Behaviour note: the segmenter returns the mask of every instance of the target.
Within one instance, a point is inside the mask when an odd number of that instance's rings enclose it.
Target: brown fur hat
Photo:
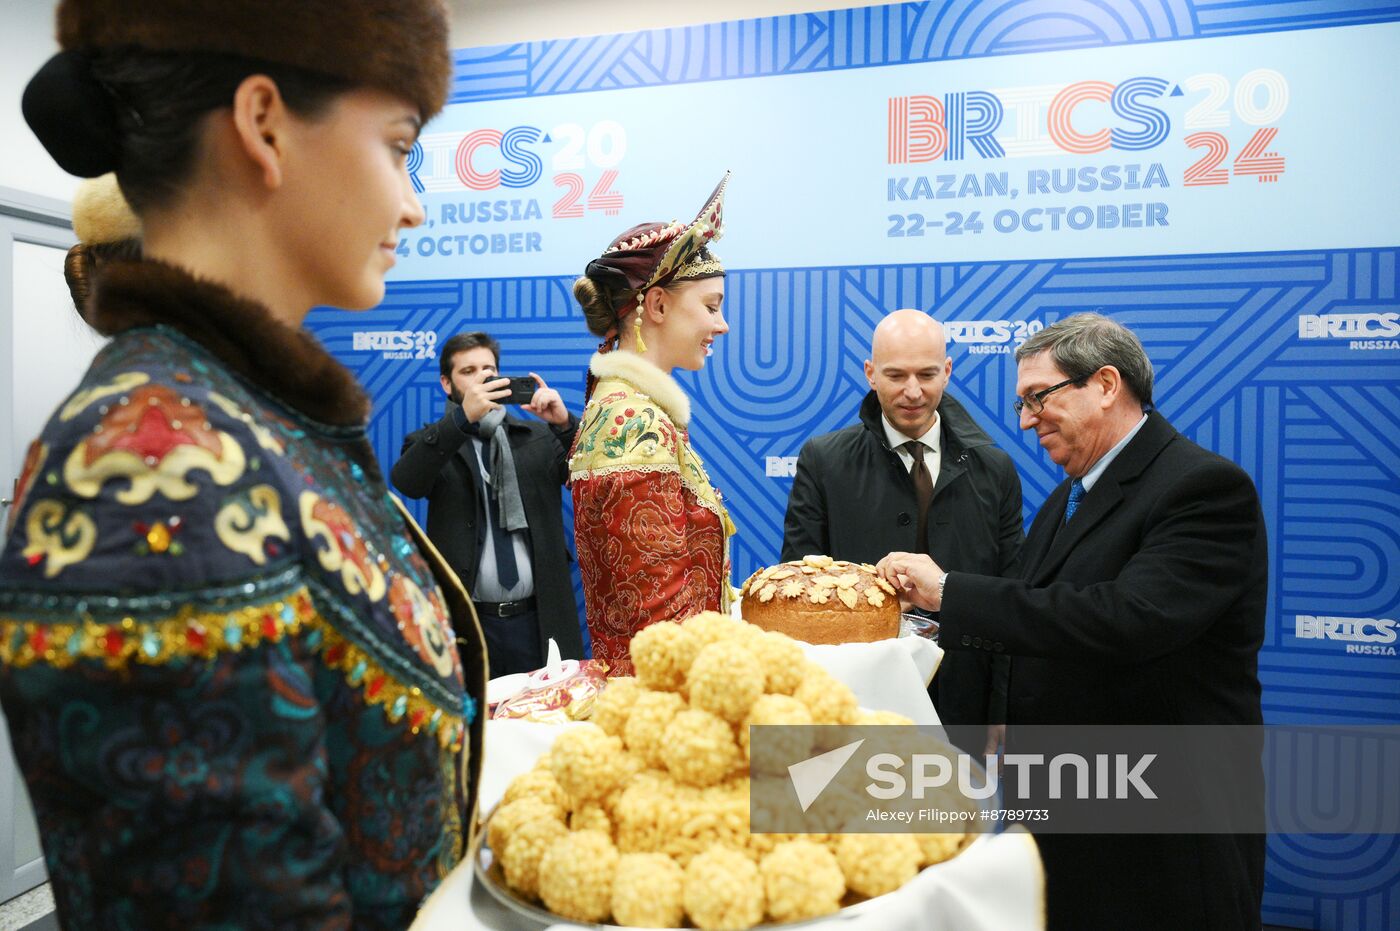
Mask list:
[[[139,0],[61,0],[57,13],[58,41],[64,51],[87,51],[131,45],[152,51],[228,53],[296,67],[392,92],[417,104],[425,121],[443,108],[452,68],[448,42],[448,16],[442,0]]]

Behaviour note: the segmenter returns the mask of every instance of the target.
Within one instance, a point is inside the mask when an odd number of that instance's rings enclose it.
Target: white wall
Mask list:
[[[860,6],[859,0],[846,3],[817,0],[709,0],[703,3],[685,3],[668,0],[449,0],[454,13],[452,44],[457,48],[586,35],[596,35]],[[53,35],[55,0],[0,0],[0,141],[0,186],[66,201],[70,200],[78,181],[57,168],[21,118],[20,96],[31,75],[58,49]]]
[[[52,412],[81,379],[99,348],[106,342],[76,314],[62,273],[66,250],[27,242],[14,242],[13,287],[15,315],[12,332],[12,385],[15,402],[12,426],[13,446],[10,476],[17,476],[29,439],[38,435]]]
[[[685,3],[672,0],[449,0],[454,15],[452,45],[459,48],[553,38],[614,33],[860,6],[859,0],[846,3],[830,0],[711,0],[703,3]],[[70,200],[78,180],[58,169],[22,120],[19,98],[28,79],[57,49],[53,31],[55,0],[0,0],[0,141],[0,186],[66,201]]]
[[[458,48],[506,44],[523,41],[621,33],[662,28],[873,5],[855,0],[847,3],[817,0],[708,0],[692,3],[673,0],[449,0],[454,14],[452,46]]]
[[[42,64],[58,50],[54,35],[54,0],[0,0],[0,141],[0,186],[69,202],[79,180],[62,171],[45,151],[24,122],[21,114],[20,99],[25,85]]]

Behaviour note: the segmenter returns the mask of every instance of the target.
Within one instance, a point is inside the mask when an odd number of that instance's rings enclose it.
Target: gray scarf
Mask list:
[[[497,524],[508,532],[527,529],[528,526],[519,489],[513,454],[504,425],[506,413],[504,408],[496,408],[486,414],[476,426],[481,440],[490,442],[490,495],[496,500],[498,511]]]

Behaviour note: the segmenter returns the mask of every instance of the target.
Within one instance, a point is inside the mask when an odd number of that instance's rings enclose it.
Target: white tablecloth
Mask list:
[[[1039,856],[1031,836],[1018,828],[999,835],[985,835],[952,861],[928,868],[901,889],[852,915],[820,923],[848,931],[1012,931],[1044,928],[1044,883]],[[896,711],[919,724],[940,723],[925,690],[943,655],[934,643],[915,636],[873,643],[832,646],[802,645],[810,657],[852,688],[862,708]],[[473,863],[461,863],[425,904],[412,928],[416,931],[537,931],[546,927],[499,905],[472,875]],[[481,793],[482,812],[491,811],[515,776],[528,770],[567,725],[547,725],[515,720],[493,720],[487,722]]]
[[[942,659],[943,651],[937,644],[921,637],[909,636],[875,642],[834,645],[800,644],[809,657],[851,688],[861,708],[897,712],[922,725],[941,724],[926,691]]]

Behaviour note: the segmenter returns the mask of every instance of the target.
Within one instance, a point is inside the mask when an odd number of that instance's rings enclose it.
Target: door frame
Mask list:
[[[14,242],[23,242],[66,250],[76,241],[72,230],[70,205],[62,201],[0,186],[0,359],[6,360],[5,370],[14,356],[14,315],[23,309],[14,307]],[[14,847],[14,828],[18,823],[19,775],[10,746],[6,723],[0,714],[0,826],[5,827],[0,832],[0,902],[5,902],[43,883],[47,878],[43,856],[18,864]],[[13,405],[9,385],[0,386],[0,453],[4,458],[0,465],[0,498],[9,499],[18,463],[16,450],[30,438],[14,436]],[[0,525],[5,520],[7,508],[0,506]]]
[[[0,360],[12,360],[15,340],[14,323],[19,308],[14,307],[14,243],[21,242],[67,250],[76,242],[72,229],[70,205],[59,200],[0,186]],[[0,498],[8,502],[19,461],[16,451],[26,443],[29,437],[16,437],[8,388],[0,386],[0,468]],[[5,507],[0,506],[0,524],[7,515]]]

